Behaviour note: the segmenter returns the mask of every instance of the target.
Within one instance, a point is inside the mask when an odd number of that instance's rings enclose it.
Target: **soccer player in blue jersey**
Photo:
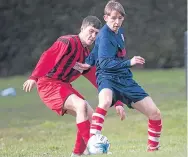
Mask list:
[[[148,151],[153,151],[158,150],[159,146],[159,139],[161,132],[162,127],[160,110],[157,107],[150,96],[146,93],[144,89],[133,80],[133,76],[130,70],[131,67],[137,64],[145,64],[145,59],[139,56],[135,56],[129,60],[125,60],[126,52],[124,33],[122,27],[121,27],[125,17],[125,12],[123,6],[119,2],[113,1],[109,1],[105,7],[104,12],[104,19],[106,23],[100,31],[97,36],[94,47],[91,53],[86,60],[86,64],[79,63],[76,65],[78,69],[85,70],[96,64],[97,69],[96,73],[97,79],[98,88],[99,96],[99,104],[95,112],[92,117],[92,122],[90,132],[91,136],[101,132],[106,114],[108,109],[116,100],[120,100],[125,103],[130,107],[135,109],[147,116],[148,120]]]

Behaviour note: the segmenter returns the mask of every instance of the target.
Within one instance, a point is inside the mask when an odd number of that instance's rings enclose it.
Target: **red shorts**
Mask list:
[[[54,111],[55,112],[59,115],[63,115],[67,112],[65,111],[67,110],[63,109],[63,106],[68,97],[72,94],[76,94],[79,97],[83,99],[85,98],[78,92],[74,89],[70,83],[66,83],[58,80],[50,79],[52,78],[42,77],[37,82],[37,86],[39,95],[41,99],[47,107]]]

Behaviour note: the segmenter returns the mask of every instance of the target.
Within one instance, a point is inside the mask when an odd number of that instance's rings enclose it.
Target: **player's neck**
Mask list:
[[[83,46],[83,47],[87,47],[87,45],[82,38],[81,32],[80,34],[79,32],[78,36]]]

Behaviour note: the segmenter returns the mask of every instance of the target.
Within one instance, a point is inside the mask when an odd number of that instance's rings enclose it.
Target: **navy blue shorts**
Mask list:
[[[98,92],[105,88],[111,89],[113,92],[113,100],[112,107],[115,101],[119,100],[126,104],[129,108],[133,108],[131,106],[132,103],[136,103],[136,102],[141,100],[148,96],[149,96],[142,87],[131,78],[120,77],[116,76],[111,76],[105,77],[107,76],[101,76],[103,77],[98,77],[97,81],[98,87]]]

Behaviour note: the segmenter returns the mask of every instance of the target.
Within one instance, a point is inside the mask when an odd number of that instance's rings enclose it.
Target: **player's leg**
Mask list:
[[[71,157],[73,156],[73,157],[77,155],[84,154],[84,155],[88,155],[87,145],[84,140],[80,131],[77,129],[76,139],[74,149],[72,154]],[[83,99],[87,105],[87,110],[88,118],[91,124],[92,117],[93,111],[93,109],[92,108],[86,100],[84,100],[83,96],[77,91],[76,90],[72,88],[73,93],[75,93],[78,97]],[[74,115],[74,111],[70,111],[69,109],[68,113],[74,116],[75,114],[76,116],[76,112]],[[89,127],[88,131],[90,129]]]
[[[161,115],[160,111],[149,95],[145,92],[143,88],[137,84],[134,80],[131,79],[127,80],[121,80],[126,82],[123,83],[127,85],[126,86],[123,90],[124,90],[125,97],[133,101],[134,102],[131,106],[142,113],[146,116],[148,117],[148,149],[149,151],[158,150],[159,144],[159,138],[161,134],[162,125],[161,120]]]
[[[84,100],[87,105],[88,111],[88,116],[90,123],[92,119],[92,115],[94,111],[93,110],[93,109],[86,100]],[[74,117],[76,117],[76,112],[72,110],[66,110],[66,114],[68,114]]]
[[[79,155],[81,155],[84,151],[86,147],[86,145],[79,131],[80,130],[77,130],[76,139],[74,148],[73,152],[71,156],[72,157]],[[72,110],[68,110],[67,109],[66,114],[71,115],[75,117],[76,117],[76,112]]]
[[[78,130],[79,130],[84,141],[87,145],[87,143],[89,136],[90,123],[88,119],[88,109],[90,112],[90,109],[87,104],[83,99],[83,98],[79,93],[74,90],[70,84],[65,83],[58,81],[52,81],[49,79],[44,79],[43,81],[39,80],[38,87],[39,96],[48,108],[49,108],[55,112],[60,115],[64,115],[64,113],[68,110],[69,112],[72,111],[73,115],[75,111],[77,126]]]
[[[89,137],[90,121],[89,122],[88,110],[91,109],[88,105],[84,99],[76,90],[71,87],[71,89],[69,87],[69,89],[72,93],[73,94],[69,95],[64,103],[63,108],[65,110],[71,110],[76,112],[76,120],[77,128],[81,135],[86,145],[88,145],[87,144]],[[64,92],[64,89],[63,90]]]
[[[86,103],[86,101],[79,97],[75,94],[73,94],[69,96],[65,102],[64,105],[63,109],[69,111],[66,113],[70,114],[75,112],[76,117],[77,131],[76,144],[75,142],[74,152],[73,150],[74,154],[76,154],[81,155],[84,151],[86,148],[86,147],[89,137],[90,122],[89,119],[91,119],[91,118],[93,111],[91,107]]]
[[[93,114],[92,118],[92,122],[90,130],[90,136],[91,136],[95,134],[101,133],[102,127],[103,129],[103,122],[104,124],[105,117],[107,113],[108,108],[111,106],[113,97],[113,93],[110,83],[111,82],[107,80],[103,80],[102,84],[101,82],[98,88],[99,90],[99,102],[98,106]]]
[[[88,152],[86,149],[86,145],[83,139],[79,130],[77,129],[76,139],[74,148],[73,150],[73,154],[72,152],[71,157],[75,157],[80,155],[84,153],[85,154],[86,154],[87,156]],[[86,102],[88,106],[88,115],[90,122],[92,117],[93,111],[93,110],[90,105]],[[76,117],[76,112],[71,110],[67,110],[66,113],[67,114],[71,115],[75,117]]]
[[[70,156],[73,157],[78,156],[82,154],[86,148],[86,145],[78,129],[77,131],[75,144],[72,155]],[[67,109],[66,114],[76,117],[76,112],[72,110],[68,110]]]
[[[159,146],[159,139],[161,134],[162,126],[161,117],[161,113],[160,111],[151,98],[151,97],[148,96],[141,100],[133,104],[132,107],[139,111],[148,117],[148,151],[151,151],[158,150]]]

